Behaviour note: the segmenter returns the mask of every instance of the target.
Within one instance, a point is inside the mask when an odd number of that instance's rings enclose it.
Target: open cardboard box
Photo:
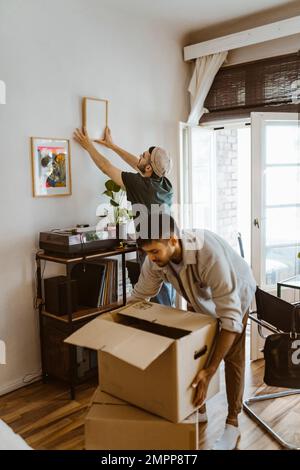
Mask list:
[[[91,406],[85,419],[85,450],[92,450],[191,450],[198,449],[198,424],[185,423],[175,424],[133,406],[121,400],[103,392],[98,388],[93,396]]]
[[[99,384],[102,390],[121,399],[174,422],[179,422],[195,411],[192,401],[195,390],[190,386],[197,372],[204,367],[212,349],[218,326],[216,320],[206,315],[184,311],[149,302],[142,301],[121,308],[114,312],[101,315],[78,330],[64,341],[70,344],[98,350]],[[211,381],[207,399],[219,391],[218,373],[215,379]]]

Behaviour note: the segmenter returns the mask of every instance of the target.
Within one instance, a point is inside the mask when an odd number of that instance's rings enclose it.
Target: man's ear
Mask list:
[[[173,235],[171,236],[169,241],[170,241],[171,246],[173,246],[173,247],[177,245],[178,239],[176,235]]]

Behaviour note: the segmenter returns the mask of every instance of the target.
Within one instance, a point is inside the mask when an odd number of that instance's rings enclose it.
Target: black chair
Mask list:
[[[263,339],[267,338],[263,331],[265,329],[273,333],[290,332],[292,329],[292,314],[296,306],[299,308],[299,304],[291,304],[262,290],[257,287],[256,296],[256,306],[257,310],[250,313],[248,317],[258,325],[259,334]],[[300,447],[286,441],[256,413],[250,408],[251,404],[271,399],[300,394],[300,389],[289,390],[256,396],[249,398],[243,402],[243,407],[246,413],[260,425],[268,433],[285,448],[291,450],[300,450]],[[297,331],[300,331],[300,320],[296,325]]]

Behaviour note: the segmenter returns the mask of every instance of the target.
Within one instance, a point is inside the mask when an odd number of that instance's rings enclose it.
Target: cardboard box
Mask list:
[[[207,315],[175,309],[161,305],[143,301],[123,307],[116,312],[103,315],[90,322],[66,339],[68,343],[98,350],[99,382],[102,390],[123,400],[174,422],[179,422],[195,411],[192,401],[195,390],[190,386],[196,374],[205,364],[211,351],[217,328],[217,321]],[[208,394],[208,398],[218,392],[218,380],[213,380]]]
[[[183,423],[177,424],[172,423],[159,417],[146,412],[110,395],[103,392],[98,388],[92,400],[92,405],[89,410],[85,420],[85,450],[92,450],[194,450],[198,448],[198,426],[195,424],[187,424]]]

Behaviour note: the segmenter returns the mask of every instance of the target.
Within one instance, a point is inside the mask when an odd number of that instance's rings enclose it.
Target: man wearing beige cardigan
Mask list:
[[[227,242],[217,235],[207,230],[190,231],[180,234],[172,216],[165,214],[160,214],[154,219],[150,217],[144,223],[144,231],[137,240],[139,246],[147,255],[138,281],[134,288],[130,301],[149,299],[159,291],[162,282],[169,282],[181,296],[183,296],[194,311],[213,316],[219,320],[220,330],[216,341],[216,345],[209,364],[195,376],[193,387],[195,388],[194,405],[200,407],[200,422],[207,420],[204,404],[208,386],[221,361],[225,361],[225,374],[228,411],[224,433],[212,448],[219,450],[231,450],[235,448],[240,437],[238,422],[238,415],[241,411],[244,386],[245,356],[245,332],[247,321],[247,313],[256,289],[256,284],[249,266]]]

